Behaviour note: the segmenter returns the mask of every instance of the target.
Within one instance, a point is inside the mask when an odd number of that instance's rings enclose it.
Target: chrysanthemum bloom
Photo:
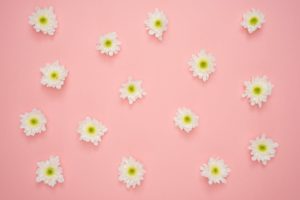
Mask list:
[[[59,64],[59,61],[55,61],[54,63],[48,64],[39,70],[42,72],[41,84],[47,87],[49,87],[57,89],[61,89],[68,74],[68,70],[63,66]]]
[[[212,54],[208,53],[204,50],[202,50],[196,55],[192,55],[192,57],[188,64],[189,64],[190,68],[190,72],[191,70],[193,74],[193,76],[197,77],[205,82],[206,81],[207,81],[209,77],[215,70],[216,65],[214,56]]]
[[[258,77],[253,77],[252,80],[244,82],[245,88],[245,90],[242,96],[248,99],[251,106],[257,105],[260,109],[261,108],[263,103],[267,101],[268,96],[270,96],[272,92],[273,85],[268,80],[266,76],[261,76],[263,77],[256,76]]]
[[[60,165],[60,161],[58,156],[50,156],[49,160],[43,161],[41,161],[37,163],[36,178],[36,182],[43,182],[48,185],[52,187],[53,187],[58,183],[63,183],[64,181],[63,173],[62,169]]]
[[[149,35],[152,35],[156,37],[157,39],[162,40],[163,38],[163,33],[167,30],[168,24],[168,20],[165,14],[161,11],[157,9],[155,9],[155,11],[148,14],[148,19],[144,22]]]
[[[20,116],[21,120],[20,118],[21,125],[20,128],[23,129],[24,132],[26,136],[33,136],[35,135],[43,132],[46,131],[46,125],[47,121],[45,116],[44,115],[41,111],[37,109],[33,109],[31,112],[25,113],[21,115]]]
[[[229,174],[230,170],[223,160],[222,160],[218,158],[209,158],[209,160],[207,164],[203,164],[200,169],[201,173],[202,176],[208,178],[208,183],[211,184],[215,184],[226,183],[226,178]]]
[[[131,157],[124,157],[119,167],[119,181],[120,181],[127,185],[125,186],[128,188],[134,188],[137,186],[139,186],[144,178],[145,171],[142,164]]]
[[[45,34],[52,35],[54,35],[55,31],[58,26],[58,22],[57,21],[56,16],[52,7],[48,7],[42,8],[37,7],[35,10],[35,12],[30,16],[29,17],[29,24],[32,25],[36,32],[41,32]]]
[[[199,117],[195,114],[189,109],[185,108],[179,108],[177,111],[176,115],[174,118],[175,126],[176,126],[180,129],[188,133],[198,126]]]
[[[95,119],[89,118],[91,117],[87,117],[81,122],[80,123],[78,128],[78,132],[80,135],[80,139],[86,142],[90,142],[94,144],[94,145],[98,145],[98,143],[102,141],[101,140],[102,137],[108,130],[102,123]]]
[[[263,14],[263,13],[258,10],[254,9],[249,10],[251,11],[246,12],[243,16],[243,21],[241,22],[241,26],[248,30],[249,33],[252,33],[258,29],[262,27],[263,23],[265,23],[265,18]]]
[[[116,54],[120,51],[121,42],[118,39],[118,37],[116,33],[114,32],[113,32],[100,36],[99,40],[96,46],[96,49],[100,51],[103,54],[110,56],[112,56]]]
[[[123,99],[127,99],[129,103],[129,104],[133,104],[137,99],[141,99],[142,97],[146,95],[142,87],[142,81],[138,80],[134,80],[130,77],[129,77],[127,82],[123,84],[122,85],[120,89],[120,97]]]
[[[266,135],[265,134],[261,134],[263,135],[257,137],[253,140],[250,141],[250,146],[248,147],[250,151],[252,157],[251,157],[253,161],[257,161],[260,162],[264,165],[266,165],[268,161],[270,161],[274,156],[275,158],[276,150],[276,149],[279,145],[271,139],[266,137]]]

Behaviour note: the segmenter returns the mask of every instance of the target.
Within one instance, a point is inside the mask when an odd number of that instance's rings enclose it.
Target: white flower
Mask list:
[[[56,29],[58,25],[58,23],[56,17],[56,16],[52,7],[41,8],[37,7],[35,10],[35,12],[30,16],[29,17],[29,24],[32,25],[36,32],[41,32],[45,34],[52,35],[54,35]]]
[[[175,125],[187,133],[188,133],[193,130],[192,129],[197,127],[198,125],[198,123],[199,117],[195,114],[189,109],[185,108],[179,108],[177,111],[176,115],[174,118]]]
[[[142,81],[138,80],[134,80],[130,77],[129,77],[127,82],[123,84],[122,85],[120,89],[120,97],[123,99],[127,99],[129,103],[130,104],[134,103],[138,98],[142,99],[141,98],[146,95],[142,87]]]
[[[142,164],[131,157],[124,157],[119,167],[119,181],[120,181],[127,185],[125,186],[128,188],[132,187],[133,188],[141,184],[141,183],[144,178],[145,171]]]
[[[112,56],[120,51],[120,47],[121,43],[118,39],[118,37],[116,33],[114,32],[113,32],[100,36],[99,40],[96,46],[96,49],[100,51],[103,54],[107,55]]]
[[[24,132],[26,136],[33,136],[42,132],[46,131],[46,125],[47,121],[44,115],[41,111],[37,109],[33,109],[31,112],[20,115],[20,120],[21,124],[20,128],[23,129]]]
[[[276,151],[276,149],[279,145],[271,139],[266,137],[263,133],[261,136],[257,137],[253,140],[250,141],[250,145],[248,148],[250,149],[253,162],[254,161],[256,161],[260,162],[264,165],[266,165],[268,161],[275,157]]]
[[[272,90],[273,86],[268,80],[266,76],[261,76],[263,77],[256,76],[258,77],[253,77],[251,81],[246,81],[244,82],[245,90],[242,96],[248,98],[250,103],[252,106],[256,105],[260,108],[262,105],[262,103],[266,102],[269,95],[270,97]]]
[[[258,29],[262,27],[263,23],[265,23],[265,18],[263,14],[263,13],[258,10],[254,9],[249,10],[251,11],[246,12],[243,16],[243,21],[241,22],[241,26],[248,30],[249,33],[252,33]]]
[[[78,132],[80,135],[80,139],[86,142],[91,142],[95,145],[98,145],[99,142],[101,142],[101,138],[108,130],[102,123],[95,119],[89,118],[91,117],[87,117],[81,122],[80,123],[78,128]]]
[[[222,160],[218,158],[209,158],[209,160],[207,164],[203,164],[200,169],[201,173],[202,176],[208,178],[208,183],[211,184],[215,184],[226,183],[226,178],[229,174],[230,170],[223,160]]]
[[[144,22],[149,35],[153,35],[160,40],[162,40],[163,34],[167,29],[168,24],[168,20],[165,14],[161,11],[157,9],[155,9],[155,11],[151,13],[148,14],[148,19]]]
[[[48,185],[52,187],[53,187],[58,183],[63,183],[64,181],[63,173],[62,169],[60,165],[60,161],[58,156],[50,156],[49,160],[43,161],[41,161],[37,163],[36,178],[36,182],[43,182]]]
[[[55,62],[51,64],[47,64],[42,68],[40,70],[42,74],[41,83],[41,84],[46,86],[49,87],[59,89],[63,86],[65,80],[68,74],[68,70],[63,66],[59,64],[59,61],[55,61]]]
[[[209,77],[209,75],[215,71],[215,67],[216,65],[214,56],[204,50],[202,50],[196,55],[192,55],[192,57],[188,64],[189,64],[190,68],[190,72],[191,70],[193,74],[193,76],[198,77],[198,78],[204,80],[202,81],[207,81]]]

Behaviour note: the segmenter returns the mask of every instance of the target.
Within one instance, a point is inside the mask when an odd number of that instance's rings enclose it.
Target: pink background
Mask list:
[[[130,200],[175,199],[195,199],[295,200],[300,198],[299,187],[300,170],[299,153],[300,125],[299,121],[300,51],[299,1],[245,0],[218,1],[204,0],[150,0],[107,1],[101,0],[86,1],[74,0],[1,0],[0,7],[1,76],[0,80],[1,98],[0,182],[0,199],[27,199],[36,200],[71,199],[75,200],[118,199]],[[272,96],[262,109],[252,108],[242,96],[244,80],[256,75],[267,75],[275,86]],[[53,188],[35,182],[36,161],[47,159],[51,155],[60,155],[66,181]],[[143,163],[147,172],[143,184],[134,190],[127,190],[123,184],[118,182],[118,169],[122,156],[132,155]],[[265,167],[249,159],[248,141],[264,132],[280,144],[276,157]],[[54,37],[36,33],[28,23],[28,16],[33,12],[35,7],[53,5],[60,25]],[[227,185],[209,186],[206,179],[200,176],[199,167],[211,156],[221,156],[232,169]],[[193,53],[198,52],[203,47],[217,58],[217,70],[205,84],[191,75],[187,63]],[[46,63],[57,59],[71,71],[61,91],[43,87],[40,83],[41,75],[39,69]],[[105,124],[109,130],[98,147],[80,141],[76,130],[79,122],[87,116],[97,118]],[[26,137],[19,128],[19,115],[36,107],[41,109],[48,119],[47,132],[34,137]],[[143,24],[148,12],[157,8],[163,9],[170,22],[162,43],[147,34]],[[143,86],[148,95],[131,106],[119,98],[119,87],[130,76],[143,81]],[[178,107],[190,107],[200,118],[200,126],[188,135],[175,128],[172,120]],[[105,57],[95,50],[99,35],[116,30],[122,43],[121,52],[115,57]],[[258,8],[265,14],[267,22],[259,32],[249,35],[240,25],[243,13],[252,8]]]

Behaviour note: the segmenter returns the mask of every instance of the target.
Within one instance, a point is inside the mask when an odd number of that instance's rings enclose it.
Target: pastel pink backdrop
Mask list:
[[[249,1],[239,0],[224,1],[198,0],[150,0],[107,1],[51,0],[1,0],[0,7],[1,98],[0,183],[0,199],[12,200],[17,199],[46,200],[60,199],[89,200],[104,199],[144,200],[157,199],[209,199],[280,200],[284,199],[295,200],[300,198],[299,188],[300,168],[299,155],[300,125],[299,121],[300,51],[299,0],[282,1],[258,0]],[[271,97],[262,109],[253,108],[241,97],[244,81],[255,75],[267,75],[275,86]],[[47,159],[51,155],[60,155],[66,181],[53,188],[35,182],[36,161]],[[118,167],[122,157],[132,155],[143,163],[147,172],[143,184],[134,190],[127,190],[124,185],[118,182]],[[248,141],[264,132],[280,144],[276,157],[265,167],[251,161],[248,149]],[[60,25],[53,38],[36,32],[28,25],[28,16],[33,12],[35,7],[53,5]],[[188,69],[187,63],[191,55],[203,48],[214,54],[217,60],[217,70],[205,84],[192,76]],[[220,156],[232,169],[226,185],[208,186],[206,179],[200,176],[199,167],[211,156]],[[79,121],[89,115],[100,120],[110,129],[99,146],[81,142],[76,131]],[[68,68],[70,73],[61,91],[43,87],[40,83],[41,74],[39,70],[45,63],[58,60]],[[19,115],[33,108],[40,108],[48,119],[47,132],[34,137],[26,137],[19,128]],[[157,8],[163,9],[171,23],[161,43],[147,34],[143,24],[148,12]],[[147,96],[131,106],[119,98],[119,87],[129,76],[142,80]],[[189,107],[200,116],[200,126],[188,135],[175,128],[172,120],[177,108],[184,106]],[[122,43],[121,51],[116,57],[105,57],[95,50],[99,35],[116,30]],[[252,8],[258,8],[265,14],[267,22],[262,29],[251,35],[239,26],[243,13]]]

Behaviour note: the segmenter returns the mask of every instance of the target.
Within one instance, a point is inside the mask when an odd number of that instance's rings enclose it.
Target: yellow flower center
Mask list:
[[[41,16],[39,19],[39,23],[42,25],[47,25],[48,21],[48,20],[45,16]]]
[[[45,171],[45,175],[50,177],[54,175],[55,173],[55,169],[52,167],[48,167]]]
[[[264,144],[259,144],[258,146],[258,150],[261,152],[266,152],[267,150],[267,146]]]
[[[208,64],[207,60],[200,60],[198,64],[199,68],[202,70],[206,70],[208,68]]]
[[[127,89],[129,93],[133,94],[136,90],[135,85],[131,84],[132,85],[129,85]]]
[[[112,41],[109,39],[107,39],[104,43],[105,47],[110,48],[112,45]]]
[[[128,173],[128,175],[133,176],[135,176],[137,172],[137,169],[134,167],[129,167],[127,171]]]
[[[258,86],[254,86],[256,87],[253,87],[253,93],[258,96],[261,95],[263,90],[262,87]]]
[[[185,116],[184,116],[183,120],[185,124],[189,124],[193,121],[192,120],[191,116],[187,115]]]
[[[157,19],[158,20],[155,20],[154,24],[156,28],[161,28],[162,26],[163,25],[161,20]]]
[[[91,125],[92,126],[87,127],[87,131],[90,135],[94,135],[96,132],[96,128],[95,127]]]
[[[37,126],[39,124],[39,120],[37,118],[33,117],[34,118],[29,119],[29,124],[32,126]]]
[[[249,21],[250,25],[254,26],[258,24],[259,20],[256,16],[252,16],[254,17],[251,17]]]
[[[51,72],[50,76],[52,80],[58,80],[59,78],[59,73],[55,71]]]
[[[219,168],[215,166],[211,168],[211,174],[216,175],[218,175],[220,172]]]

